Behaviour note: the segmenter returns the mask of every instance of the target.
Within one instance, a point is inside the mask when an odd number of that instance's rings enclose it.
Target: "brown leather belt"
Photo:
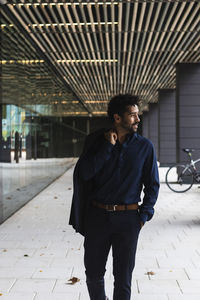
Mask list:
[[[139,206],[136,202],[135,204],[119,205],[106,205],[99,203],[95,201],[94,200],[93,205],[96,207],[102,208],[106,210],[107,211],[119,211],[132,210],[136,210],[140,207]]]

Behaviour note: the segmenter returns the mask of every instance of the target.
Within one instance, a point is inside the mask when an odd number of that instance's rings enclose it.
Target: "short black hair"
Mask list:
[[[111,98],[110,103],[109,101],[107,113],[109,118],[113,123],[114,121],[114,114],[117,114],[121,116],[126,112],[127,108],[127,106],[132,105],[134,106],[139,104],[139,100],[138,96],[130,94],[120,94]]]

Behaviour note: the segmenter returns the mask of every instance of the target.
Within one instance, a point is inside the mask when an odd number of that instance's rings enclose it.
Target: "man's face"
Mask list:
[[[136,132],[137,132],[139,121],[140,123],[139,114],[139,110],[137,105],[133,106],[134,105],[129,105],[131,106],[127,106],[127,110],[126,111],[120,119],[119,125],[129,133]]]

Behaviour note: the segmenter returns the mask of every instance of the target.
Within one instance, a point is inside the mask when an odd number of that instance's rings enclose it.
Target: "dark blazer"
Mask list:
[[[82,235],[84,236],[85,219],[89,206],[88,196],[91,190],[92,186],[92,179],[87,181],[85,181],[80,178],[79,171],[79,167],[81,160],[88,152],[92,147],[94,152],[98,148],[101,143],[102,139],[103,137],[104,139],[104,133],[107,129],[103,128],[87,136],[85,142],[83,151],[75,167],[73,177],[73,195],[70,215],[69,224],[70,225],[72,225],[74,229]]]

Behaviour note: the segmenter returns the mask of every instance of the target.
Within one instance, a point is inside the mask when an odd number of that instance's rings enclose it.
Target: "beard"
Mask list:
[[[140,122],[136,122],[132,124],[128,124],[126,121],[122,120],[121,127],[127,131],[129,133],[137,132],[139,123]]]

